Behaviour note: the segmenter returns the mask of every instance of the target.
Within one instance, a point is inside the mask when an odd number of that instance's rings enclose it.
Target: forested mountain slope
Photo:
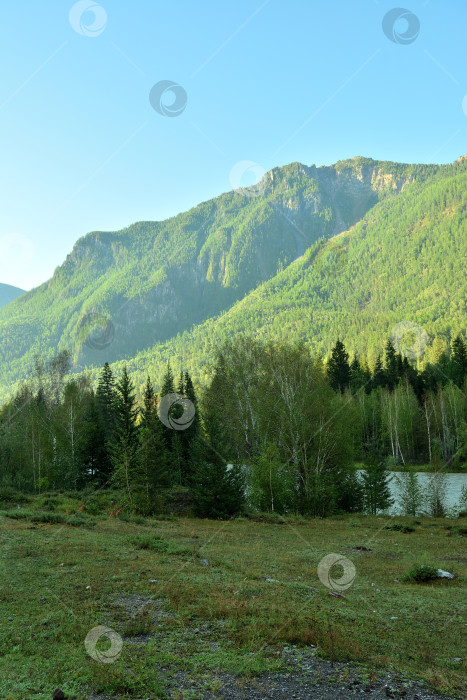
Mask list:
[[[310,167],[297,163],[271,170],[258,185],[224,194],[172,219],[160,222],[140,222],[118,232],[93,232],[79,240],[63,265],[56,269],[52,279],[0,310],[0,386],[4,391],[31,371],[36,353],[50,359],[59,349],[70,348],[76,369],[101,366],[103,359],[111,361],[132,358],[139,352],[171,339],[218,315],[301,256],[319,239],[327,240],[358,222],[379,200],[390,200],[440,172],[439,166],[407,165],[356,158],[332,166]],[[94,326],[106,339],[104,353],[100,343],[87,342]],[[331,265],[329,284],[336,280]],[[264,324],[274,321],[263,315]]]
[[[405,321],[421,326],[427,334],[427,345],[421,361],[433,360],[458,332],[465,333],[466,312],[467,192],[467,159],[461,159],[425,182],[415,183],[397,196],[378,203],[351,229],[328,240],[318,241],[307,250],[304,256],[253,291],[218,318],[212,319],[167,343],[158,345],[137,356],[129,365],[140,384],[148,371],[158,377],[169,357],[187,367],[199,381],[203,381],[206,367],[219,343],[240,333],[262,338],[304,341],[314,350],[326,354],[337,337],[344,339],[348,350],[367,354],[370,364],[380,350],[382,337],[388,337],[395,325]],[[117,363],[115,370],[119,372],[122,363]]]
[[[6,284],[0,283],[0,307],[4,306],[12,301],[17,297],[24,293],[24,290],[14,286]]]

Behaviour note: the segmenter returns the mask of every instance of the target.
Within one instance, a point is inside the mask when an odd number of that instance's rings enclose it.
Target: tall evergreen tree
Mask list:
[[[383,510],[393,504],[389,485],[390,475],[385,466],[382,460],[372,455],[370,455],[367,459],[363,469],[362,478],[365,508],[366,512],[375,515],[379,509]]]
[[[166,371],[164,375],[161,389],[160,394],[161,399],[169,393],[174,393],[175,389],[174,388],[174,377],[173,372],[171,368],[170,362],[168,362]]]
[[[385,349],[385,377],[386,385],[392,392],[398,383],[398,371],[399,365],[398,356],[393,345],[392,341],[388,338]]]
[[[185,384],[183,371],[181,370],[180,372],[178,385],[177,389],[178,393],[182,394],[183,396],[185,393]]]
[[[338,339],[331,353],[331,356],[327,365],[327,376],[330,384],[335,391],[339,391],[343,394],[348,388],[349,390],[351,374],[349,362],[349,356],[345,349],[344,344]]]
[[[354,394],[358,391],[364,387],[368,380],[368,379],[357,355],[355,355],[350,365],[350,386],[352,394]]]
[[[451,356],[451,375],[454,382],[458,387],[463,387],[467,374],[467,344],[459,333],[452,343]]]
[[[115,445],[116,431],[116,413],[117,395],[113,373],[107,361],[102,370],[98,383],[96,394],[96,401],[98,416],[98,431],[100,436],[103,436],[103,443],[99,458],[99,463],[96,478],[97,482],[102,486],[109,483],[111,478],[113,469],[112,460],[112,453]]]
[[[163,426],[157,415],[157,397],[155,393],[149,376],[148,375],[143,395],[143,406],[141,412],[141,420],[139,428],[139,445],[138,458],[144,478],[145,504],[145,510],[150,513],[154,510],[160,490],[170,485],[169,464],[169,457],[163,434]]]
[[[84,411],[83,439],[81,447],[81,460],[84,466],[87,481],[94,482],[105,482],[105,476],[101,471],[101,466],[108,457],[105,445],[105,436],[100,418],[96,395],[92,389],[86,399],[85,412]]]
[[[199,464],[194,489],[194,512],[199,517],[222,519],[238,515],[242,512],[244,504],[244,487],[242,473],[237,465],[228,465],[216,456],[211,456]]]
[[[372,388],[376,389],[385,385],[385,380],[383,362],[379,353],[376,358],[372,379]]]
[[[183,485],[191,487],[193,483],[202,450],[200,443],[200,434],[201,436],[199,410],[197,397],[190,374],[186,371],[183,377],[184,396],[190,401],[194,408],[194,415],[193,420],[189,426],[184,430],[179,432],[179,437],[183,458],[181,478]]]
[[[137,423],[138,409],[136,405],[134,386],[125,366],[120,381],[116,384],[117,397],[115,409],[116,419],[115,441],[112,451],[112,461],[114,469],[113,480],[116,485],[124,490],[127,504],[132,508],[138,508],[141,500],[144,496],[144,474],[137,454],[139,445]]]

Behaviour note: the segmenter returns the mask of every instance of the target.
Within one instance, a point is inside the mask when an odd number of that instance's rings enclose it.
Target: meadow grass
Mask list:
[[[318,654],[328,659],[361,663],[369,673],[388,668],[414,679],[422,679],[440,691],[459,696],[465,691],[465,655],[460,652],[466,625],[463,619],[467,562],[465,543],[466,519],[453,520],[347,516],[326,519],[278,518],[237,519],[225,522],[184,518],[169,520],[98,517],[93,528],[72,526],[65,517],[54,522],[32,516],[41,511],[32,499],[23,518],[7,517],[15,511],[4,510],[0,516],[0,697],[10,700],[25,698],[49,698],[58,686],[70,697],[88,699],[92,693],[118,697],[163,697],[178,673],[210,683],[210,670],[249,675],[282,669],[281,652],[285,645],[296,645],[298,650],[316,646]],[[317,566],[324,556],[335,551],[352,561],[357,572],[353,584],[336,599],[317,577]],[[115,663],[101,663],[88,656],[83,643],[89,631],[99,625],[110,627],[123,637],[123,649]],[[404,579],[409,571],[419,566],[447,569],[457,578],[421,583]],[[80,512],[79,504],[72,499],[58,496],[52,512]],[[403,526],[400,530],[386,529],[391,523]],[[40,508],[48,508],[41,496]],[[105,652],[105,640],[97,644]]]

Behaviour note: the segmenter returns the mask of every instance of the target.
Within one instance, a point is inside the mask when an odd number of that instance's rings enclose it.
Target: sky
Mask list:
[[[119,230],[137,221],[165,219],[238,186],[252,184],[268,169],[295,161],[324,166],[355,155],[403,162],[448,163],[467,153],[467,2],[463,0],[411,0],[401,9],[391,0],[232,0],[216,1],[94,0],[17,0],[2,4],[0,31],[0,145],[0,282],[29,289],[49,279],[79,238],[92,230]]]

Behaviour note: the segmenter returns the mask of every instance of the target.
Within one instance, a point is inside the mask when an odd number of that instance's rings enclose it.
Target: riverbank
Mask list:
[[[391,472],[404,472],[407,468],[416,472],[425,473],[429,473],[433,471],[433,468],[431,464],[427,463],[428,464],[412,464],[393,466],[390,469]],[[467,475],[467,463],[463,463],[454,468],[451,466],[447,469],[443,469],[441,470],[443,474],[463,474]],[[363,469],[363,463],[356,463],[356,467],[359,469]]]

